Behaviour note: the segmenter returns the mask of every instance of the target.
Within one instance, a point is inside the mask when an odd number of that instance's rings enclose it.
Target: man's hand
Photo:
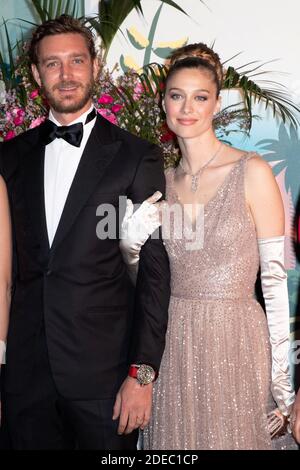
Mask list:
[[[123,383],[117,395],[113,412],[113,420],[119,419],[118,434],[128,434],[138,428],[144,429],[144,428],[149,422],[151,413],[152,401],[152,391],[153,387],[152,383],[145,385],[140,385],[135,378],[127,377]]]

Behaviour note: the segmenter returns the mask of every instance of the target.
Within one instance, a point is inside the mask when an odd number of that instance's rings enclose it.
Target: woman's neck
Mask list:
[[[220,141],[218,140],[213,132],[199,137],[186,139],[178,138],[178,142],[180,147],[183,163],[186,169],[190,171],[193,175],[203,166],[207,163],[212,156],[216,153],[220,146]]]

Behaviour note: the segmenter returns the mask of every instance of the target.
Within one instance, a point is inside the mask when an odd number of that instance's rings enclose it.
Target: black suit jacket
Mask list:
[[[20,394],[24,387],[30,387],[30,380],[37,352],[36,339],[41,328],[45,327],[50,363],[55,384],[60,394],[71,399],[97,399],[113,397],[127,374],[129,363],[149,363],[158,370],[164,348],[169,298],[169,268],[168,259],[161,239],[149,239],[142,249],[135,298],[135,309],[130,308],[130,283],[119,248],[119,238],[100,240],[96,235],[96,227],[101,218],[95,214],[100,204],[112,204],[118,212],[119,195],[127,196],[138,204],[157,190],[165,191],[162,157],[157,147],[124,131],[98,116],[82,156],[65,205],[51,249],[48,241],[44,201],[44,161],[45,147],[40,139],[43,125],[27,132],[0,146],[0,170],[7,184],[11,206],[14,240],[15,285],[10,318],[7,352],[6,391]]]

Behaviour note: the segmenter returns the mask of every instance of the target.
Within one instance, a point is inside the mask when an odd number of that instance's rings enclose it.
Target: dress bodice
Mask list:
[[[244,173],[247,160],[252,157],[254,153],[246,153],[233,166],[211,200],[204,206],[200,207],[196,227],[192,227],[188,215],[183,209],[174,187],[175,168],[166,170],[167,193],[167,206],[170,215],[168,224],[163,220],[163,232],[164,242],[170,259],[171,275],[171,291],[174,296],[192,299],[229,299],[253,297],[259,262],[256,232],[245,200]]]

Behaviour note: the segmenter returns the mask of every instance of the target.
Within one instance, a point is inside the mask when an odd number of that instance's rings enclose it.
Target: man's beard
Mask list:
[[[93,94],[94,82],[93,78],[91,78],[90,82],[85,85],[74,81],[62,81],[56,85],[50,90],[42,86],[42,91],[48,102],[50,106],[55,112],[64,114],[73,113],[80,111],[89,101]],[[61,87],[70,87],[75,86],[83,89],[84,93],[80,98],[74,99],[71,93],[69,99],[67,94],[65,94],[64,99],[59,100],[55,97],[53,92]]]

